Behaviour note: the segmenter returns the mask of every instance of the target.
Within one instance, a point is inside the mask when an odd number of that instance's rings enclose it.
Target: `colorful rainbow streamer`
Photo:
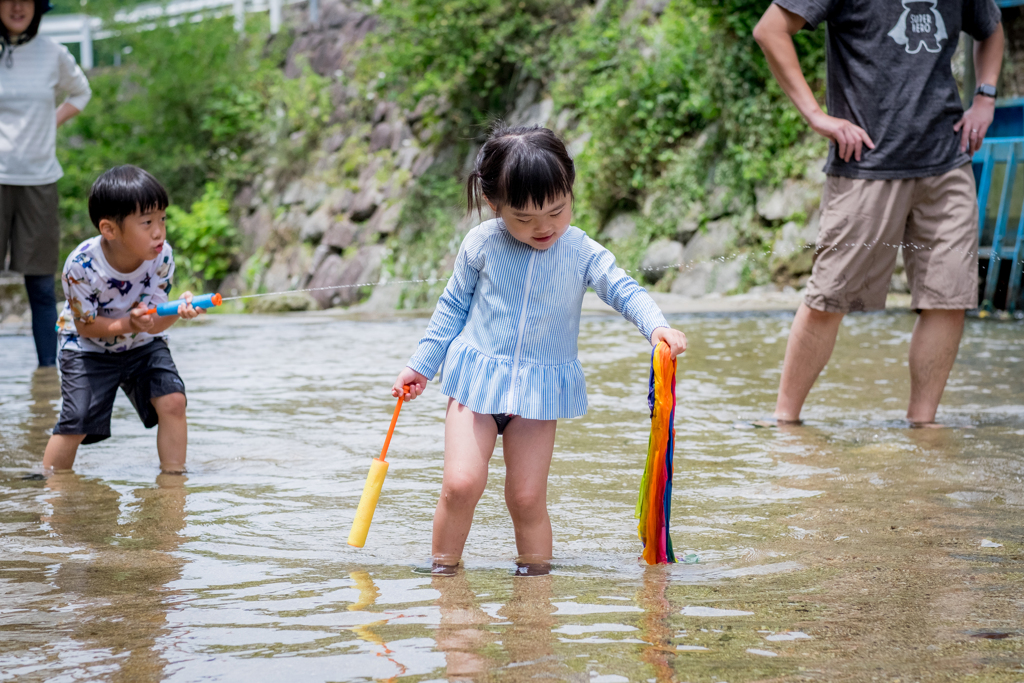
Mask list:
[[[673,468],[676,359],[672,358],[669,346],[662,341],[652,350],[652,355],[648,402],[651,412],[651,428],[646,465],[639,493],[635,516],[639,519],[638,534],[644,545],[642,557],[649,564],[676,563],[669,531]]]

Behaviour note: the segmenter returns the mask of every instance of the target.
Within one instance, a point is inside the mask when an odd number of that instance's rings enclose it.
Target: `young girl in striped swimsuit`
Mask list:
[[[449,397],[445,428],[445,454],[442,490],[433,521],[433,572],[448,573],[459,563],[478,500],[483,493],[497,436],[502,434],[506,474],[505,497],[514,525],[520,568],[524,571],[544,570],[552,555],[552,531],[546,503],[547,482],[558,418],[573,418],[587,413],[586,386],[577,351],[582,298],[588,287],[635,325],[653,345],[664,340],[674,356],[686,350],[686,335],[671,328],[647,292],[621,269],[610,252],[571,224],[575,167],[563,143],[551,130],[538,127],[498,127],[482,147],[466,186],[470,212],[486,203],[497,217],[473,228],[462,242],[451,277],[414,355],[395,381],[393,396],[399,396],[408,385],[407,400],[420,396],[442,365],[441,392]]]

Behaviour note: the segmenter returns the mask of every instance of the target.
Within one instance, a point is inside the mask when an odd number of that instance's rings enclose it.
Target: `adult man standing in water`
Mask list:
[[[913,307],[919,311],[909,350],[911,393],[907,417],[913,426],[931,426],[957,352],[964,325],[965,310],[977,306],[977,199],[969,154],[978,150],[994,115],[995,88],[1004,54],[1000,11],[992,0],[831,0],[774,0],[753,31],[776,79],[815,132],[831,140],[815,261],[805,300],[798,310],[789,336],[775,414],[778,423],[797,423],[806,397],[830,357],[844,313],[883,309],[897,254],[895,246],[902,244]],[[827,21],[827,115],[819,106],[802,73],[792,38],[802,27],[812,28]],[[964,113],[950,65],[961,29],[975,38],[974,57],[978,87],[971,107]]]

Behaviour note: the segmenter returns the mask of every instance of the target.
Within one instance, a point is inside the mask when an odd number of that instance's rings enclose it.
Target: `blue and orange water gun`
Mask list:
[[[222,305],[222,296],[218,293],[208,294],[194,296],[191,301],[192,306],[197,309],[207,309]],[[159,304],[155,307],[151,308],[146,311],[147,314],[155,314],[162,316],[177,315],[179,306],[187,303],[185,299],[179,299]]]

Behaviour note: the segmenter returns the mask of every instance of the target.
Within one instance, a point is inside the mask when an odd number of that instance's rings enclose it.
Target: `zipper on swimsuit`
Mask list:
[[[512,381],[506,413],[513,414],[517,406],[517,393],[519,360],[525,324],[526,311],[530,294],[533,266],[537,251],[532,249],[525,278],[523,302],[517,329],[517,339],[513,357]]]

